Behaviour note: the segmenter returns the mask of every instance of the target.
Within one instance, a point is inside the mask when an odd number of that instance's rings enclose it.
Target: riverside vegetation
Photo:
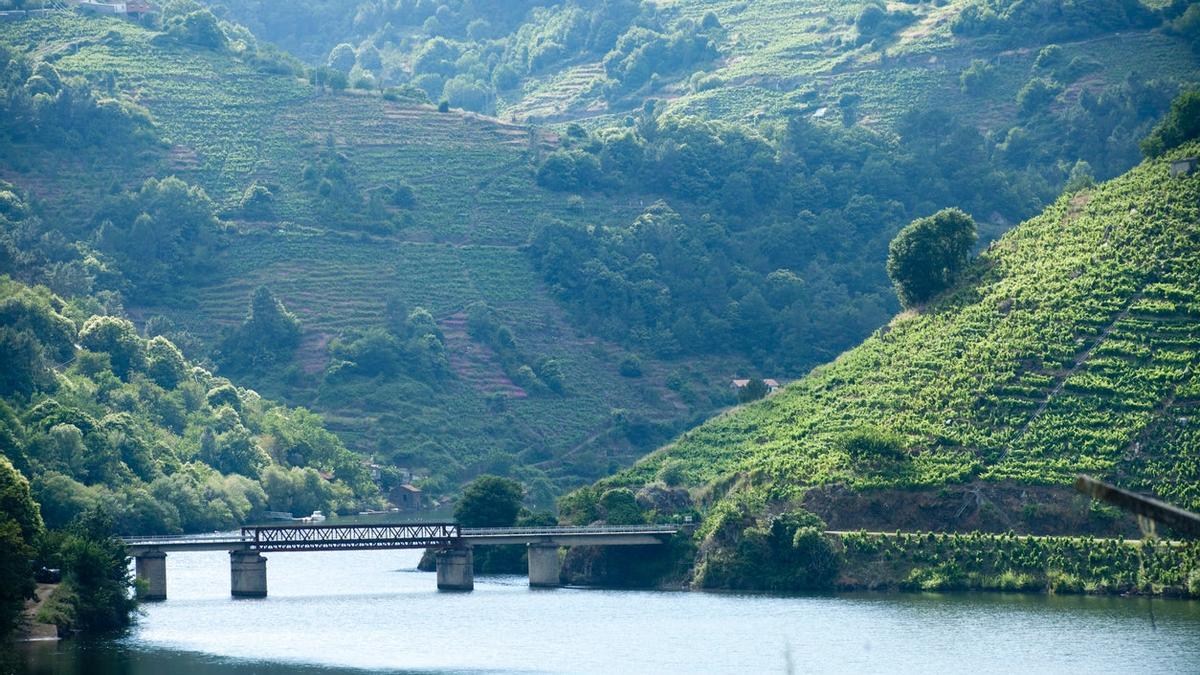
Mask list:
[[[0,24],[0,341],[3,450],[53,532],[26,518],[13,571],[63,561],[69,546],[35,543],[74,535],[119,558],[107,533],[197,531],[232,526],[269,510],[349,512],[383,505],[383,492],[412,476],[431,498],[449,498],[480,474],[493,493],[524,483],[522,522],[546,522],[556,499],[562,522],[631,524],[654,518],[700,518],[699,535],[655,557],[641,551],[572,551],[570,578],[641,584],[665,578],[710,587],[1040,588],[1193,592],[1194,548],[1163,545],[1111,549],[1074,535],[1132,535],[1130,521],[1071,497],[1063,486],[1080,469],[1197,509],[1195,441],[1195,177],[1170,178],[1166,162],[1196,153],[1196,95],[1199,16],[1190,4],[1107,0],[1061,13],[1056,3],[985,0],[913,3],[697,0],[476,3],[469,0],[271,3],[173,0],[141,22],[62,10]],[[822,529],[1045,532],[1065,539],[848,535],[829,542]],[[724,408],[765,393],[764,378],[801,378],[782,392],[701,423]],[[80,617],[90,595],[80,590],[48,613]],[[486,569],[518,566],[520,553],[498,551]],[[1002,564],[982,565],[971,551],[998,550]],[[740,397],[728,385],[733,374],[754,379]],[[385,465],[377,482],[362,464]]]

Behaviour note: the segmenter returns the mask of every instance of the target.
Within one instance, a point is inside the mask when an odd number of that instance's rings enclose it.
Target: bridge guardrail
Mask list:
[[[609,526],[552,526],[477,528],[463,528],[453,523],[407,523],[401,524],[282,526],[247,526],[239,532],[184,535],[159,535],[122,538],[127,546],[149,547],[173,545],[177,546],[213,544],[228,544],[232,546],[246,546],[256,550],[329,550],[363,548],[412,548],[456,545],[463,537],[488,538],[549,536],[628,535],[671,535],[682,529],[674,525]]]
[[[680,527],[667,525],[651,525],[647,526],[567,526],[521,527],[474,528],[462,528],[462,536],[515,535],[559,535],[582,534],[672,534],[679,531]]]

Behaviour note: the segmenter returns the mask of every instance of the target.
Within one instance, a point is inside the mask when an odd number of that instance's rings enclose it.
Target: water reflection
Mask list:
[[[532,592],[523,577],[480,577],[472,594],[437,593],[433,575],[415,571],[419,552],[280,553],[268,555],[268,599],[233,601],[229,596],[228,556],[223,553],[172,554],[168,558],[168,601],[147,606],[139,625],[123,638],[92,643],[34,645],[27,652],[23,673],[252,673],[433,672],[782,672],[790,661],[797,672],[993,672],[1200,672],[1200,603],[1141,599],[973,594],[850,594],[786,597],[761,595],[600,591],[576,589]]]

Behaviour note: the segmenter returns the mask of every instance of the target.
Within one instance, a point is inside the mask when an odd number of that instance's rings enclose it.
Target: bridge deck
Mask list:
[[[660,544],[680,529],[672,525],[606,527],[462,528],[455,523],[408,523],[404,524],[342,525],[300,525],[247,527],[236,533],[166,536],[128,537],[124,540],[131,554],[136,556],[151,551],[171,552],[180,551],[246,550],[250,551],[363,550],[430,548],[516,544],[543,544],[563,546],[586,545],[643,545]]]

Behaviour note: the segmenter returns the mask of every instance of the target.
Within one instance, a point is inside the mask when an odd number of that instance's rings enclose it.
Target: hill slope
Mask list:
[[[85,149],[63,150],[43,145],[16,145],[4,153],[0,173],[38,200],[45,222],[86,241],[96,234],[95,206],[115,189],[135,188],[150,176],[176,175],[207,190],[228,225],[201,278],[176,280],[166,298],[127,291],[124,304],[141,325],[162,316],[197,358],[209,354],[223,330],[241,321],[254,288],[265,283],[303,321],[304,333],[293,367],[239,374],[239,379],[270,395],[319,410],[354,449],[427,475],[444,477],[544,463],[523,478],[540,486],[544,504],[557,485],[593,479],[636,457],[641,447],[614,421],[613,410],[636,408],[654,443],[666,433],[723,403],[703,395],[684,402],[664,385],[669,368],[649,360],[637,379],[618,373],[624,350],[578,333],[564,316],[521,248],[542,220],[632,219],[639,209],[635,194],[613,199],[601,195],[573,201],[535,185],[531,166],[554,136],[460,111],[440,114],[432,107],[352,92],[334,95],[288,75],[266,72],[232,54],[173,43],[154,31],[126,21],[65,14],[5,23],[0,43],[17,53],[96,82],[114,74],[117,88],[130,93],[152,114],[168,147],[144,150],[133,158]],[[328,384],[322,376],[332,360],[326,345],[339,334],[385,324],[388,304],[429,309],[446,339],[452,373],[436,382],[403,376]],[[525,396],[486,348],[462,333],[462,311],[473,302],[486,302],[512,332],[530,366],[543,359],[557,359],[566,385],[564,394]],[[725,391],[707,380],[737,363],[738,359],[691,359],[670,366],[708,391]],[[269,214],[249,216],[240,209],[244,192],[253,185],[269,186],[274,198]],[[326,198],[305,170],[328,170],[327,163],[338,163],[340,201]],[[373,193],[399,185],[412,187],[412,206],[376,205]],[[559,456],[587,450],[564,467]],[[430,484],[433,494],[453,484]]]
[[[1111,517],[1079,510],[1067,486],[1077,473],[1086,472],[1194,509],[1200,508],[1200,370],[1200,175],[1171,177],[1168,158],[1147,162],[1114,181],[1064,197],[990,246],[972,266],[968,280],[918,314],[903,314],[858,347],[769,398],[711,420],[603,485],[643,486],[664,475],[714,502],[750,500],[759,512],[801,502],[840,528],[1009,529],[1058,532],[1108,527]],[[1170,157],[1195,156],[1200,146],[1178,148]]]

